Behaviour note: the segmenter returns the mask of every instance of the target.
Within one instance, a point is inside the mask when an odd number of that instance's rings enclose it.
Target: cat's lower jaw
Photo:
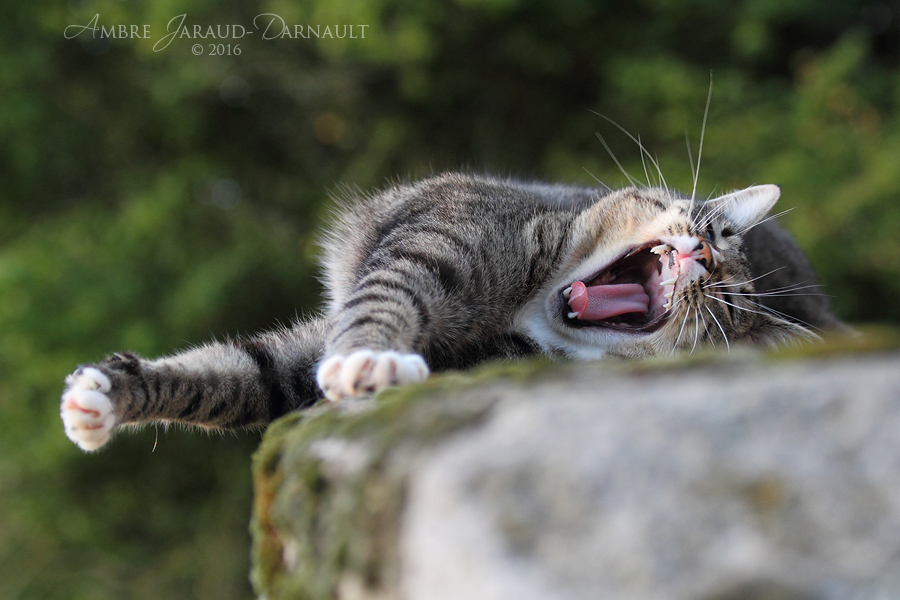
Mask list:
[[[425,380],[429,374],[429,369],[424,359],[419,354],[405,354],[393,351],[357,350],[348,355],[332,355],[322,362],[317,371],[317,382],[329,401],[338,401],[346,397],[355,397],[372,394],[388,387],[416,383]]]
[[[77,445],[85,451],[94,451],[104,445],[111,437],[116,421],[112,403],[106,395],[111,389],[110,379],[96,368],[84,367],[77,370],[66,378],[67,387],[62,396],[61,415],[67,436]]]

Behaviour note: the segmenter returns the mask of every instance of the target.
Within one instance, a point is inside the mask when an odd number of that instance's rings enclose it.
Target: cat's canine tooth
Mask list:
[[[572,290],[571,286],[567,288],[562,292],[564,299],[568,300]]]
[[[676,276],[664,281],[661,281],[659,285],[662,286],[675,284],[677,281],[678,276]]]
[[[657,254],[662,254],[667,251],[670,250],[670,246],[667,244],[661,244],[651,249],[651,252]]]
[[[570,319],[578,318],[577,317],[579,313],[577,312],[571,312],[567,314]]]

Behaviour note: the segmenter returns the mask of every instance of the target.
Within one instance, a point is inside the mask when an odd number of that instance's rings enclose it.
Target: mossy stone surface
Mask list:
[[[863,336],[843,336],[763,353],[709,349],[686,356],[639,361],[608,361],[597,363],[551,363],[543,359],[486,365],[468,372],[437,375],[420,385],[385,391],[377,399],[318,406],[303,413],[289,415],[270,427],[254,460],[255,504],[252,527],[254,541],[252,578],[258,593],[267,600],[353,598],[397,598],[400,574],[399,529],[406,500],[409,475],[424,452],[462,433],[479,428],[501,401],[527,400],[530,388],[540,385],[565,390],[568,382],[586,378],[596,381],[623,379],[639,388],[646,377],[682,376],[690,372],[741,372],[752,367],[757,372],[789,363],[826,360],[846,355],[883,352],[900,346],[900,337],[894,329],[867,330]]]

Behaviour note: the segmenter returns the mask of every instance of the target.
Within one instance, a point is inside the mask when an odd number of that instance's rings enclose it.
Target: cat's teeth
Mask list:
[[[568,300],[570,295],[572,291],[572,287],[571,286],[567,288],[562,292],[564,299]]]
[[[663,306],[663,307],[665,310],[669,310],[671,307],[672,306],[671,299],[668,300]]]
[[[651,252],[657,254],[662,254],[670,250],[670,246],[667,244],[661,244],[651,249]]]
[[[665,297],[670,301],[671,301],[674,294],[674,290],[664,294],[664,298]]]
[[[676,283],[678,277],[676,276],[667,280],[660,282],[659,286],[671,285]]]
[[[578,318],[577,317],[579,313],[577,312],[571,312],[567,314],[570,319]]]

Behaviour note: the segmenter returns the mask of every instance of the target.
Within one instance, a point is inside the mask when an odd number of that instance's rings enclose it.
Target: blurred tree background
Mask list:
[[[813,258],[839,313],[849,321],[900,321],[900,306],[888,300],[900,295],[900,70],[900,5],[839,0],[280,0],[242,2],[210,0],[68,1],[0,4],[0,408],[0,597],[13,599],[252,598],[248,573],[250,495],[249,458],[259,434],[209,435],[151,428],[120,436],[102,453],[86,456],[65,438],[57,411],[63,379],[76,365],[125,348],[151,357],[211,338],[248,333],[313,310],[320,299],[315,275],[316,233],[328,217],[329,193],[348,185],[365,190],[447,169],[464,168],[522,177],[618,186],[627,183],[594,135],[600,131],[630,174],[644,176],[635,145],[591,110],[606,114],[637,135],[658,158],[669,184],[689,191],[692,183],[685,133],[696,152],[711,70],[715,80],[697,195],[771,181],[783,187],[780,209],[795,208],[782,219]],[[186,26],[241,25],[251,32],[257,14],[276,13],[287,25],[354,26],[354,37],[260,39],[258,31],[239,40],[179,39],[155,53],[169,20],[186,12]],[[151,39],[94,38],[90,30],[66,40],[66,26],[87,24],[99,13],[98,26],[150,25]],[[213,43],[231,44],[231,55],[209,55]]]

